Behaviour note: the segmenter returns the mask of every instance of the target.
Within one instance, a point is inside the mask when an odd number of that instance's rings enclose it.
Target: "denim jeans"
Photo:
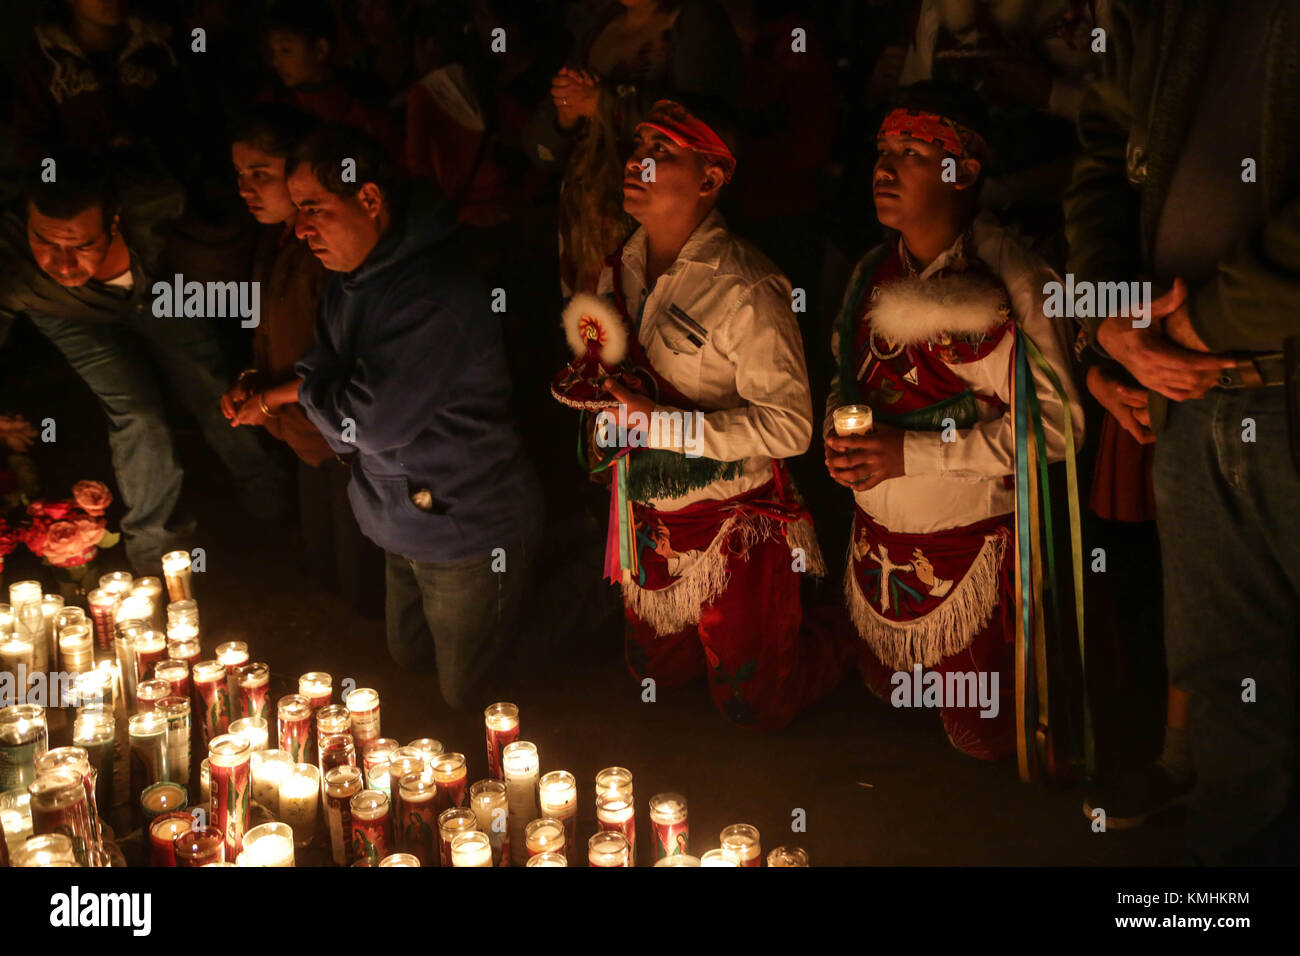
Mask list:
[[[1166,426],[1157,439],[1154,477],[1163,565],[1166,647],[1170,683],[1189,693],[1189,737],[1198,780],[1189,813],[1188,834],[1193,855],[1202,863],[1251,862],[1282,850],[1274,836],[1295,825],[1297,644],[1300,635],[1300,479],[1288,453],[1283,388],[1213,390],[1202,399],[1170,404]],[[1254,442],[1243,440],[1245,419],[1255,422]],[[1253,702],[1248,699],[1247,680],[1254,681]]]
[[[493,570],[494,555],[440,563],[417,562],[386,551],[386,626],[389,651],[396,663],[413,670],[437,669],[441,692],[449,707],[461,711],[491,703],[474,698],[493,669],[508,653],[531,589],[533,567],[540,535],[504,545],[505,570]]]
[[[233,428],[220,411],[220,398],[230,383],[217,337],[206,320],[194,318],[159,318],[141,311],[114,323],[84,323],[48,316],[31,316],[35,326],[57,347],[102,404],[109,421],[109,441],[117,485],[126,508],[121,527],[128,560],[138,572],[157,573],[162,553],[170,547],[190,548],[194,528],[168,525],[180,496],[183,476],[166,422],[156,369],[162,367],[174,392],[198,424],[206,440],[229,469],[250,509],[270,516],[284,509],[285,472],[265,450],[250,428]]]

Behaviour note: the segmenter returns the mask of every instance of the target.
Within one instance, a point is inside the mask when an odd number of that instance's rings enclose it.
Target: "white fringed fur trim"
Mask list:
[[[908,671],[916,664],[929,667],[969,646],[976,634],[988,624],[999,597],[998,574],[1005,555],[1008,539],[1005,534],[986,536],[985,542],[966,574],[939,606],[922,617],[907,621],[892,621],[881,616],[860,592],[851,556],[847,566],[844,585],[847,604],[860,637],[867,643],[882,663],[899,671]]]
[[[584,316],[589,316],[597,320],[605,335],[606,340],[600,349],[600,361],[608,369],[613,369],[623,361],[627,354],[627,332],[620,315],[604,298],[588,293],[582,292],[574,295],[562,313],[562,324],[567,341],[576,356],[586,355],[588,345],[579,332],[579,323]]]
[[[625,605],[660,636],[670,635],[699,622],[702,608],[723,592],[729,584],[728,555],[724,547],[733,533],[737,536],[731,543],[732,549],[747,558],[748,551],[758,542],[781,533],[783,524],[787,541],[791,548],[804,548],[805,573],[820,577],[827,572],[811,521],[783,522],[765,515],[746,515],[742,513],[728,516],[710,544],[675,582],[662,589],[648,591],[625,577],[622,588]]]
[[[1008,304],[1005,291],[983,278],[954,274],[932,279],[906,278],[882,285],[870,307],[869,318],[873,332],[895,346],[920,344],[937,341],[945,334],[952,336],[978,335],[995,329],[1006,320],[1007,314],[1001,309]]]

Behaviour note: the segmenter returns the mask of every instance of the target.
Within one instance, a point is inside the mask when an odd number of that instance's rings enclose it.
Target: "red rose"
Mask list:
[[[72,490],[73,497],[77,505],[88,514],[94,516],[102,515],[113,501],[113,496],[105,484],[97,481],[84,480],[76,483]]]
[[[28,514],[33,516],[42,515],[53,521],[64,520],[76,507],[73,501],[34,501],[28,507]]]

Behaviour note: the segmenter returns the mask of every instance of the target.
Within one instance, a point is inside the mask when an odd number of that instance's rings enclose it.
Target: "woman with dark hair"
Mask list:
[[[314,575],[328,587],[340,591],[360,614],[377,617],[382,611],[378,598],[383,594],[381,554],[359,531],[347,497],[348,467],[333,451],[296,402],[273,408],[266,403],[266,390],[297,378],[292,368],[313,343],[318,299],[330,275],[304,241],[294,235],[297,211],[289,196],[285,174],[286,160],[318,125],[311,115],[284,104],[260,104],[251,110],[233,133],[231,150],[240,195],[261,227],[255,240],[252,279],[260,284],[261,320],[254,331],[253,362],[222,398],[222,409],[232,426],[258,425],[289,446],[298,457],[299,512],[306,560]]]
[[[602,5],[591,22],[575,30],[577,40],[566,65],[553,77],[551,95],[541,103],[528,130],[529,151],[535,162],[565,171],[560,205],[561,281],[565,294],[593,288],[606,259],[632,231],[622,208],[623,158],[629,155],[636,126],[656,100],[682,93],[708,94],[735,103],[739,94],[740,46],[725,11],[713,0],[618,0]]]

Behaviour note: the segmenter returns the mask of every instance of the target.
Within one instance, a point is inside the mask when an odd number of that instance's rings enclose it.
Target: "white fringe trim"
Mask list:
[[[881,616],[862,594],[858,585],[851,555],[845,573],[845,595],[852,619],[860,636],[870,647],[883,664],[900,671],[910,670],[916,663],[927,668],[969,646],[976,634],[988,624],[999,597],[998,574],[1007,548],[1007,535],[994,534],[986,537],[985,542],[966,574],[942,603],[923,617],[907,621],[892,621]]]
[[[869,320],[873,331],[894,346],[919,344],[941,340],[942,336],[980,335],[999,327],[1007,318],[1007,297],[1002,288],[984,277],[954,274],[942,277],[928,279],[912,278],[902,279],[880,286],[877,297],[870,307]]]
[[[740,513],[727,518],[707,549],[696,558],[676,581],[664,588],[656,590],[645,589],[626,577],[622,585],[624,604],[660,636],[667,636],[699,622],[703,606],[711,602],[726,589],[730,581],[728,566],[729,557],[724,547],[735,533],[734,550],[747,559],[748,551],[759,542],[784,532],[791,549],[798,547],[804,551],[806,573],[819,577],[826,575],[826,567],[811,521],[806,518],[796,522],[783,522],[766,515],[747,515]]]

